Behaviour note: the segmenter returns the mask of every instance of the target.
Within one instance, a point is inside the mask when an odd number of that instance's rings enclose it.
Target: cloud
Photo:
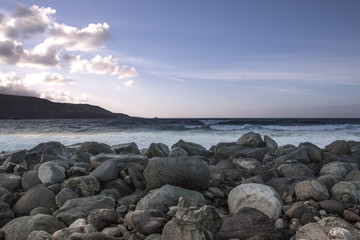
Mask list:
[[[13,72],[5,73],[5,74],[0,71],[0,93],[3,94],[16,95],[29,96],[40,97],[40,93],[37,92],[37,91],[30,88],[26,85],[24,83],[22,79],[16,75],[17,74]]]
[[[117,62],[113,60],[111,55],[106,57],[102,57],[98,55],[89,61],[81,58],[78,54],[78,56],[65,56],[65,59],[69,61],[71,70],[71,72],[84,72],[93,73],[101,75],[105,75],[107,74],[116,76],[120,79],[124,79],[134,77],[138,75],[134,67],[131,67],[126,65],[120,66]]]
[[[68,83],[72,83],[75,81],[69,77],[63,77],[61,74],[57,73],[41,72],[43,73],[31,74],[27,74],[24,81],[29,85],[39,84],[40,83],[54,85],[62,85]]]
[[[88,102],[88,96],[87,94],[83,94],[78,97],[73,97],[66,91],[57,90],[53,89],[49,89],[42,91],[40,97],[43,98],[47,99],[51,101],[59,102],[72,103],[84,103]]]

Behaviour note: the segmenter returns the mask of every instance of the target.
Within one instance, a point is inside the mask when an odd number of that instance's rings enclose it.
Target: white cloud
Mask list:
[[[72,103],[84,103],[88,102],[88,95],[86,94],[81,94],[80,96],[76,97],[72,97],[68,91],[57,90],[50,88],[51,89],[43,90],[41,93],[40,97],[43,98],[47,99],[51,101],[59,102]]]
[[[45,84],[56,85],[62,85],[66,83],[72,83],[75,81],[69,77],[64,77],[60,74],[58,73],[40,72],[42,73],[31,74],[27,74],[24,81],[29,85],[41,84],[41,83]]]
[[[128,87],[131,87],[134,83],[134,81],[132,80],[127,80],[129,81],[125,81],[123,84]]]
[[[130,67],[126,65],[121,66],[117,62],[113,60],[111,55],[106,57],[102,57],[98,55],[89,61],[84,59],[79,56],[66,56],[66,60],[68,60],[71,68],[71,72],[84,72],[93,73],[101,75],[105,75],[107,74],[116,76],[120,79],[124,79],[132,77],[136,77],[138,75],[134,67]]]
[[[2,73],[0,70],[0,93],[5,94],[13,95],[32,96],[39,97],[40,95],[37,91],[30,88],[26,85],[24,83],[22,79],[15,74],[17,73],[12,72],[6,73]]]

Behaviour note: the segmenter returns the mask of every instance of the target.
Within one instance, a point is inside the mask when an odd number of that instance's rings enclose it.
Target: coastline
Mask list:
[[[96,142],[88,142],[65,146],[59,142],[44,142],[31,149],[14,151],[0,154],[1,167],[0,174],[0,194],[3,216],[1,220],[0,239],[26,239],[30,236],[46,236],[50,239],[68,239],[72,236],[78,239],[181,239],[202,239],[202,235],[209,239],[228,239],[232,238],[247,239],[266,236],[275,239],[305,238],[310,239],[325,239],[333,234],[343,234],[355,238],[360,235],[359,205],[360,201],[360,173],[359,168],[360,142],[337,140],[322,149],[307,141],[297,146],[289,145],[278,146],[277,142],[270,137],[248,131],[233,142],[219,143],[208,149],[198,144],[180,140],[171,146],[160,143],[153,143],[146,149],[139,149],[135,142],[111,146]],[[40,219],[47,219],[46,224]]]

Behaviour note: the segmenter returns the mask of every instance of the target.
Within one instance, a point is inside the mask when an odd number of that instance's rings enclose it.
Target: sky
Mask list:
[[[300,1],[278,0],[111,0],[102,1],[86,0],[70,1],[66,0],[0,0],[0,93],[41,97],[58,102],[85,103],[100,106],[111,111],[140,117],[181,118],[193,118],[324,117],[360,117],[360,0],[304,0]]]

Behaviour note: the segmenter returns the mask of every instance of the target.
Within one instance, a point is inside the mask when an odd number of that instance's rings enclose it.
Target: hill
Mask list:
[[[81,104],[59,103],[54,102],[44,99],[33,97],[8,95],[0,94],[0,119],[56,119],[79,118],[130,118],[128,115],[119,113],[113,113],[100,107],[87,104]]]

